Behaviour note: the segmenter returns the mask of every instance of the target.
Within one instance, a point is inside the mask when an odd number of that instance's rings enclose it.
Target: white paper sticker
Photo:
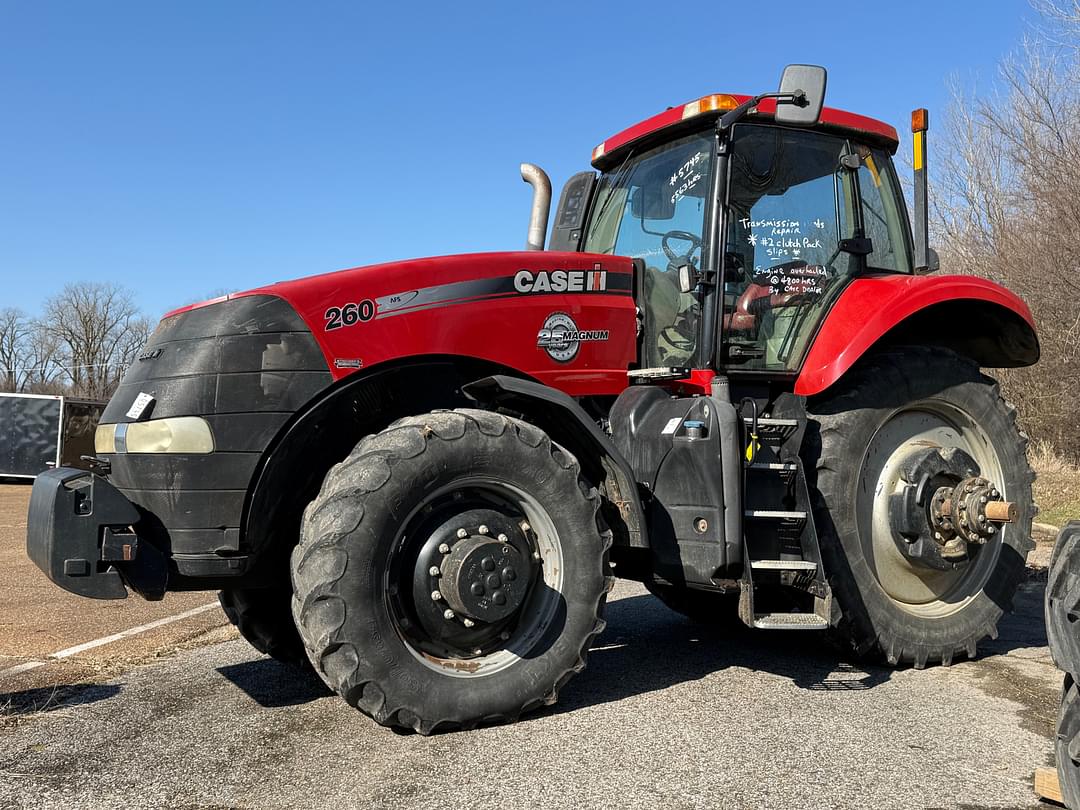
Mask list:
[[[140,419],[147,409],[154,401],[155,397],[142,391],[136,398],[127,413],[127,417],[134,420]]]
[[[674,417],[668,421],[662,431],[662,435],[674,434],[678,428],[682,421],[682,417]]]

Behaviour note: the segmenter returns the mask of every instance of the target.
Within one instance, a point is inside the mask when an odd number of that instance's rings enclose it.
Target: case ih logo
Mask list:
[[[607,272],[600,269],[601,265],[596,263],[593,270],[562,270],[540,271],[521,270],[514,276],[514,287],[517,292],[522,293],[555,292],[590,292],[605,291],[607,287]]]
[[[538,334],[537,346],[544,349],[553,360],[564,363],[569,362],[577,355],[581,341],[607,341],[609,337],[609,330],[579,330],[573,319],[567,313],[557,312],[549,315]]]

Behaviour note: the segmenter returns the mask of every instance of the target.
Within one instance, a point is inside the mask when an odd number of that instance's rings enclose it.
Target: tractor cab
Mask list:
[[[642,334],[640,366],[645,369],[670,368],[672,373],[693,368],[787,376],[798,372],[810,344],[830,306],[853,278],[874,273],[913,273],[913,245],[899,183],[890,158],[898,143],[892,127],[828,108],[817,118],[809,119],[800,103],[820,105],[825,77],[806,76],[806,66],[794,66],[803,70],[801,82],[819,83],[815,102],[799,87],[801,103],[788,100],[794,79],[785,78],[781,93],[752,98],[717,94],[671,109],[601,144],[594,153],[594,165],[604,170],[598,179],[586,172],[570,180],[557,213],[555,239],[566,231],[566,203],[592,198],[589,207],[578,206],[582,220],[573,250],[634,257],[639,267],[638,296]],[[799,112],[794,121],[784,113],[785,103]]]

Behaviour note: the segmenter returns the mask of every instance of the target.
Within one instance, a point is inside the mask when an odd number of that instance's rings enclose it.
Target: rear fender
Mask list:
[[[799,395],[811,396],[826,390],[872,348],[903,344],[933,345],[948,348],[972,359],[984,367],[1014,367],[1034,364],[1039,359],[1039,344],[1031,312],[1021,298],[1000,285],[977,277],[892,275],[854,280],[844,291],[827,316],[811,346],[793,390]]]

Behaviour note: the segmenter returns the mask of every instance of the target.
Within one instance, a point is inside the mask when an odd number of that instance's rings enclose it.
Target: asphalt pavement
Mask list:
[[[608,627],[590,653],[587,669],[566,687],[557,706],[512,725],[427,737],[399,734],[376,725],[327,691],[315,677],[265,658],[220,629],[106,680],[42,687],[12,679],[0,687],[0,807],[37,808],[500,808],[828,808],[1012,808],[1038,806],[1031,787],[1034,767],[1052,763],[1052,729],[1060,678],[1049,661],[1041,613],[1042,585],[1031,581],[1017,599],[1018,609],[976,661],[918,671],[862,666],[846,661],[817,634],[701,628],[672,613],[634,584],[618,583],[608,610]]]

